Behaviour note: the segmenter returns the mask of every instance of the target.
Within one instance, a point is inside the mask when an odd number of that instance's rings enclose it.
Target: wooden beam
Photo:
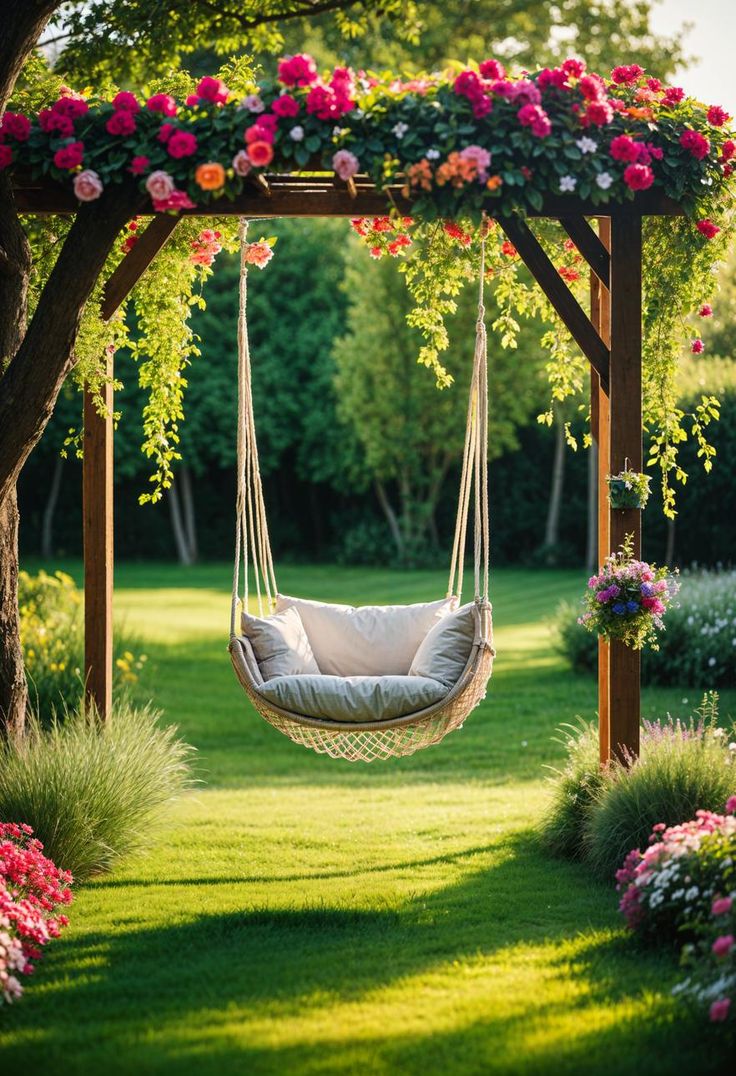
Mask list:
[[[593,272],[607,289],[610,281],[610,256],[607,248],[582,214],[577,216],[560,218],[560,222],[568,235],[587,262]]]
[[[525,222],[519,218],[508,218],[499,222],[509,239],[515,246],[525,263],[580,348],[598,373],[604,390],[608,387],[609,351],[596,329]]]
[[[168,240],[180,219],[171,213],[154,217],[142,233],[138,236],[135,244],[118,265],[105,284],[103,300],[101,306],[102,317],[106,321],[110,319],[130,293],[152,261]]]
[[[107,375],[110,381],[101,390],[107,413],[104,417],[99,415],[88,391],[84,396],[83,517],[85,641],[85,695],[87,703],[94,705],[103,721],[109,717],[112,701],[113,627],[112,622],[113,576],[113,395],[111,380],[113,375],[113,354],[107,352]]]
[[[642,229],[641,219],[620,217],[611,220],[611,316],[610,413],[610,473],[617,473],[627,465],[636,471],[641,471],[643,463],[642,424]],[[640,652],[614,641],[610,646],[610,738],[612,755],[623,761],[638,755],[640,743]],[[628,534],[632,534],[635,557],[641,556],[641,511],[635,510],[609,510],[611,550],[618,549]]]
[[[602,388],[597,372],[591,367],[591,432],[597,447],[597,498],[598,561],[601,565],[610,551],[610,516],[607,491],[607,476],[610,472],[610,431],[609,398]],[[609,645],[602,639],[598,639],[598,706],[600,762],[605,765],[610,761],[610,674]],[[591,270],[590,274],[591,304],[591,319],[605,343],[610,346],[610,293],[598,276]],[[600,240],[608,253],[610,249],[610,219],[599,218]]]

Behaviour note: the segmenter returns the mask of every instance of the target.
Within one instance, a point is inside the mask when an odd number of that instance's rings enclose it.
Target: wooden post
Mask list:
[[[601,564],[610,551],[610,521],[606,477],[610,472],[610,442],[609,397],[602,387],[598,372],[591,366],[591,432],[597,447],[597,507],[598,559]],[[598,640],[598,704],[600,759],[603,764],[609,762],[611,753],[609,694],[610,675],[609,646],[603,639]],[[606,345],[610,347],[610,292],[592,270],[590,275],[591,295],[591,320]],[[599,218],[599,237],[606,249],[610,251],[611,223],[609,218]]]
[[[642,219],[634,213],[623,211],[611,217],[610,366],[609,376],[610,424],[610,473],[617,473],[627,465],[636,471],[642,471],[642,268]],[[614,640],[609,647],[608,698],[611,755],[621,760],[638,755],[640,739],[640,653]],[[612,510],[608,508],[610,550],[618,550],[627,534],[632,534],[635,556],[641,555],[641,512],[637,510]]]
[[[104,418],[97,413],[91,395],[85,391],[84,400],[83,515],[85,638],[85,702],[94,705],[103,721],[108,719],[112,703],[112,654],[113,540],[113,393],[111,381],[113,374],[113,354],[109,350],[106,356],[108,383],[103,388],[102,393],[107,413]]]

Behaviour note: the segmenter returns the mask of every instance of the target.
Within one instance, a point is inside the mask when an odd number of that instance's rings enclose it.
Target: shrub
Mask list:
[[[34,837],[32,828],[26,824],[0,823],[0,1004],[13,1001],[22,995],[23,989],[16,973],[30,975],[34,969],[33,961],[41,957],[41,947],[57,936],[68,923],[67,916],[58,913],[57,909],[70,903],[72,877],[69,872],[60,871],[50,859],[43,854],[43,844]]]
[[[23,571],[19,573],[20,632],[32,706],[44,722],[50,721],[54,714],[79,703],[83,690],[84,646],[84,629],[82,613],[82,596],[73,579],[61,571],[49,574],[42,570],[34,577]],[[135,684],[146,660],[146,654],[135,656],[136,642],[122,633],[116,632],[114,662],[115,688],[128,688]]]
[[[567,755],[567,762],[562,770],[554,769],[552,781],[552,800],[542,828],[542,840],[554,854],[573,859],[583,858],[584,850],[584,829],[590,811],[602,789],[605,778],[599,759],[598,729],[594,724],[564,727],[560,731]]]
[[[566,734],[568,762],[552,781],[552,801],[543,833],[546,845],[557,854],[586,860],[597,874],[611,879],[629,849],[644,846],[655,824],[673,825],[693,816],[698,809],[717,810],[736,789],[736,755],[724,730],[717,728],[717,696],[713,693],[707,697],[689,723],[671,720],[643,723],[640,757],[628,766],[613,763],[603,771],[598,764],[595,727],[586,726]]]
[[[192,749],[176,737],[174,727],[160,728],[157,714],[150,707],[136,708],[127,703],[117,704],[108,723],[101,726],[96,714],[81,708],[67,712],[63,721],[56,720],[47,729],[32,718],[25,739],[0,745],[0,818],[18,819],[31,826],[52,859],[80,880],[111,868],[120,857],[146,846],[167,805],[191,784],[189,762]]]
[[[732,1006],[736,991],[736,820],[733,813],[722,815],[699,810],[694,820],[668,828],[661,823],[654,827],[646,850],[632,849],[617,874],[618,888],[622,895],[620,907],[630,929],[655,940],[685,932],[689,939],[682,952],[682,962],[689,970],[688,977],[674,988],[673,993],[708,1008],[711,1021],[722,1022],[736,1016]],[[736,812],[736,796],[726,802],[727,811]]]
[[[642,680],[647,685],[673,685],[695,688],[730,686],[736,676],[736,570],[687,572],[682,575],[678,604],[668,610],[665,629],[658,636],[659,651],[644,651],[642,657]],[[558,648],[577,672],[595,670],[597,657],[597,639],[577,624],[579,610],[569,602],[559,606],[555,623],[555,631]]]

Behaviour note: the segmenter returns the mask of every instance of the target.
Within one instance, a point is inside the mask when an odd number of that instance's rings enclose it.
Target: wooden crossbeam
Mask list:
[[[104,321],[109,320],[127,297],[140,278],[170,237],[179,220],[177,216],[170,214],[163,214],[153,218],[145,230],[141,233],[132,249],[125,256],[111,275],[105,285],[101,311]]]
[[[560,222],[570,238],[583,256],[604,287],[608,288],[610,283],[610,256],[606,247],[584,216],[577,215],[569,217],[560,217]]]
[[[587,315],[561,277],[539,242],[524,221],[519,218],[508,218],[499,222],[509,239],[516,248],[526,265],[579,346],[599,375],[602,387],[607,391],[609,379],[609,350]]]

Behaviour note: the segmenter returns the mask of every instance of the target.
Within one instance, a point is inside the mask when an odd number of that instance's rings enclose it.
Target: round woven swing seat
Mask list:
[[[275,728],[294,742],[320,753],[349,761],[369,762],[403,756],[440,742],[448,733],[462,726],[467,716],[485,697],[487,684],[491,675],[494,653],[491,641],[490,610],[484,606],[482,613],[489,612],[485,630],[481,631],[482,610],[475,609],[476,632],[468,660],[458,680],[439,701],[421,710],[398,717],[360,722],[343,722],[296,713],[275,704],[260,692],[251,649],[246,640],[240,637],[232,638],[229,648],[234,669],[240,683],[257,712]]]

